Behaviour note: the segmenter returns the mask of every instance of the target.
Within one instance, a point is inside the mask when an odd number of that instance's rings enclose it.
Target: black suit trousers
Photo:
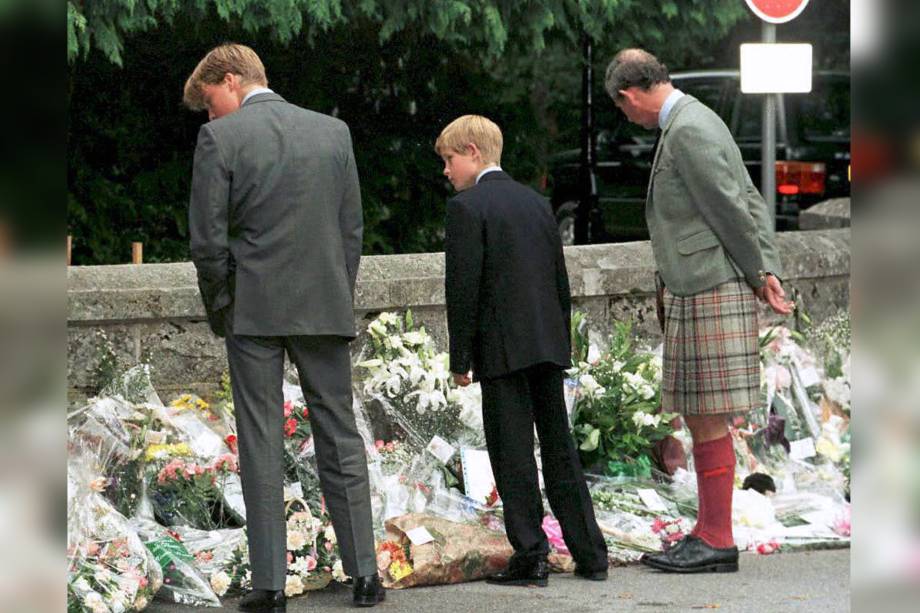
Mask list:
[[[549,550],[548,541],[542,529],[543,508],[534,453],[534,424],[539,438],[544,481],[549,504],[562,529],[564,540],[577,564],[582,568],[596,570],[607,568],[607,547],[597,523],[581,465],[569,428],[564,402],[562,369],[552,364],[539,364],[501,377],[482,379],[483,419],[488,451],[499,494],[503,502],[506,533],[518,559],[546,556]]]

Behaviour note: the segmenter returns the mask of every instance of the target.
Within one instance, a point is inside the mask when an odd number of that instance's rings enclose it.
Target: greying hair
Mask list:
[[[619,92],[634,86],[646,91],[658,84],[671,82],[667,67],[649,52],[638,48],[623,49],[617,54],[607,67],[605,79],[605,88],[609,96],[615,100],[621,97]]]

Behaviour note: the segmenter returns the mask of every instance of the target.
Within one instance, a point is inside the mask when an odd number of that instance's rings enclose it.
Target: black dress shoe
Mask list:
[[[354,578],[353,593],[354,606],[362,607],[371,607],[385,600],[386,592],[377,574],[369,576]]]
[[[546,587],[548,583],[549,567],[546,558],[538,558],[534,560],[512,560],[506,569],[485,579],[488,583],[497,585]]]
[[[608,577],[608,571],[606,568],[600,569],[593,569],[576,564],[574,575],[581,578],[592,581],[606,581]]]
[[[690,535],[680,542],[680,547],[672,547],[666,552],[643,557],[643,563],[651,567],[665,572],[682,573],[723,572],[738,572],[738,547],[724,548],[713,548],[698,537]]]
[[[238,606],[239,610],[246,611],[274,613],[284,613],[286,610],[286,597],[283,590],[267,590],[253,589],[241,598]]]
[[[689,538],[693,535],[686,535],[685,537],[674,543],[665,551],[643,554],[640,558],[640,562],[648,566],[654,567],[655,564],[662,564],[667,563],[667,555],[675,553],[687,545]]]

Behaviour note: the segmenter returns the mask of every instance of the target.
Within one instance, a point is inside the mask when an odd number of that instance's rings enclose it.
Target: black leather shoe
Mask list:
[[[667,563],[667,556],[676,552],[687,545],[689,537],[693,535],[686,535],[685,537],[674,543],[665,551],[652,553],[645,553],[640,558],[640,562],[648,566],[654,567],[655,564],[662,564]]]
[[[593,569],[576,564],[574,575],[587,580],[594,581],[606,581],[608,577],[608,571],[606,568],[602,569]]]
[[[253,589],[241,598],[238,606],[239,610],[245,611],[275,613],[284,613],[286,610],[286,597],[283,590],[267,590]]]
[[[354,605],[361,607],[371,607],[385,600],[386,591],[381,582],[378,575],[370,575],[372,576],[358,577],[354,579],[353,592]]]
[[[710,546],[701,539],[690,534],[677,546],[671,548],[665,553],[644,556],[642,560],[645,565],[665,572],[680,573],[725,572],[737,572],[739,555],[737,547],[725,548],[714,548]]]
[[[488,583],[497,585],[546,587],[548,583],[549,567],[546,558],[538,558],[534,560],[512,560],[506,569],[485,579]]]

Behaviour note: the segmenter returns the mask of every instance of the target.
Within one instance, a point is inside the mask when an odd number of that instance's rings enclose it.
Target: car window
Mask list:
[[[797,133],[800,139],[808,141],[847,141],[850,137],[850,84],[848,78],[833,76],[829,78],[815,78],[811,94],[786,94],[786,102],[789,112],[795,116]]]
[[[686,94],[691,95],[699,100],[726,120],[726,106],[723,101],[725,89],[726,78],[675,78],[673,82],[675,86]]]
[[[763,95],[755,95],[739,94],[736,103],[738,109],[736,113],[737,123],[735,130],[735,138],[737,142],[759,142],[762,137],[762,117]]]

